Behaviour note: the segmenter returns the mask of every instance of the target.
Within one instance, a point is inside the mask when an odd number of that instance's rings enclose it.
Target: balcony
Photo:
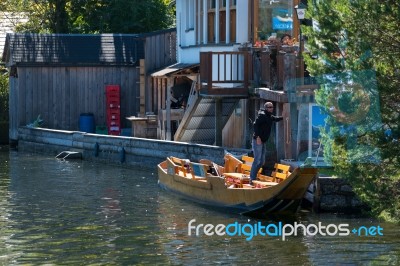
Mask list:
[[[207,97],[230,97],[247,98],[257,92],[264,98],[280,102],[286,102],[297,101],[299,97],[304,97],[305,94],[312,95],[316,86],[304,80],[304,59],[297,56],[298,47],[294,46],[285,46],[269,45],[264,47],[246,47],[234,52],[202,52],[200,55],[200,79],[201,83],[200,94]]]
[[[251,54],[246,52],[242,52],[200,52],[200,78],[201,84],[200,93],[202,96],[217,97],[230,97],[247,98],[248,96],[249,80],[249,67],[251,64]]]

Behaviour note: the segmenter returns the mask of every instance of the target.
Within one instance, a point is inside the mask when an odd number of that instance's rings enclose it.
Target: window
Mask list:
[[[256,0],[255,7],[254,5],[255,10],[254,25],[255,25],[254,34],[254,40],[265,40],[272,35],[276,34],[279,38],[286,33],[292,35],[293,31],[293,11],[293,0]]]
[[[217,43],[216,35],[218,31],[219,35],[219,43],[226,43],[226,29],[227,21],[226,23],[227,16],[227,12],[230,12],[229,21],[229,26],[230,32],[229,37],[229,42],[234,42],[236,39],[236,8],[235,10],[236,1],[231,0],[229,8],[226,7],[227,0],[218,0],[218,10],[216,10],[217,6],[216,4],[216,0],[210,0],[210,7],[208,11],[208,43]],[[215,26],[218,20],[218,30]]]
[[[195,11],[195,0],[187,0],[186,9],[187,18],[186,19],[187,24],[186,26],[187,30],[194,29],[195,19],[194,13]]]

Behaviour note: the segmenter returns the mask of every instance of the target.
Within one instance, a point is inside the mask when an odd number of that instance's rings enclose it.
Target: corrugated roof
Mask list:
[[[5,47],[2,60],[9,65],[100,65],[127,65],[134,66],[139,65],[139,59],[144,59],[144,40],[140,35],[132,34],[100,34],[96,35],[76,34],[49,34],[16,33],[12,34],[7,34]]]

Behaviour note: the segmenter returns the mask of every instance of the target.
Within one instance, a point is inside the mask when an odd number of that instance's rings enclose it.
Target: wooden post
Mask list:
[[[167,122],[166,129],[166,140],[172,140],[171,137],[171,88],[173,85],[172,78],[168,78],[167,81],[167,94],[166,99],[167,97],[166,104],[166,124]]]
[[[291,133],[290,114],[290,107],[291,107],[289,103],[284,103],[283,106],[283,114],[282,112],[284,127],[284,151],[285,159],[292,159],[291,138]]]
[[[276,142],[277,158],[281,159],[282,158],[286,159],[285,158],[285,132],[286,126],[285,121],[286,121],[284,116],[284,120],[277,123],[276,122],[277,127],[276,134]],[[276,115],[281,116],[283,116],[284,104],[278,102],[276,105]]]
[[[145,93],[146,95],[145,86],[146,82],[145,77],[145,61],[144,59],[140,59],[140,98],[140,114],[145,114],[145,98],[146,100]]]
[[[215,140],[216,146],[222,146],[222,102],[221,98],[216,98],[215,101]]]
[[[290,134],[290,140],[291,140],[289,145],[291,145],[291,159],[294,159],[298,157],[298,154],[296,154],[297,150],[297,134],[300,133],[296,131],[298,131],[298,107],[297,103],[290,103],[290,129],[291,127]]]
[[[242,115],[241,119],[243,124],[244,124],[244,130],[243,128],[244,137],[242,140],[242,148],[246,149],[247,147],[247,142],[251,133],[250,134],[249,121],[249,101],[251,100],[247,99],[243,99],[241,100],[242,108]]]

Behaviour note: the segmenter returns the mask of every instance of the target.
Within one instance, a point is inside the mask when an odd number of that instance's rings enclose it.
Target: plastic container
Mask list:
[[[83,132],[91,133],[95,133],[95,126],[94,115],[91,113],[82,113],[81,115],[80,113],[79,124],[79,130]]]

